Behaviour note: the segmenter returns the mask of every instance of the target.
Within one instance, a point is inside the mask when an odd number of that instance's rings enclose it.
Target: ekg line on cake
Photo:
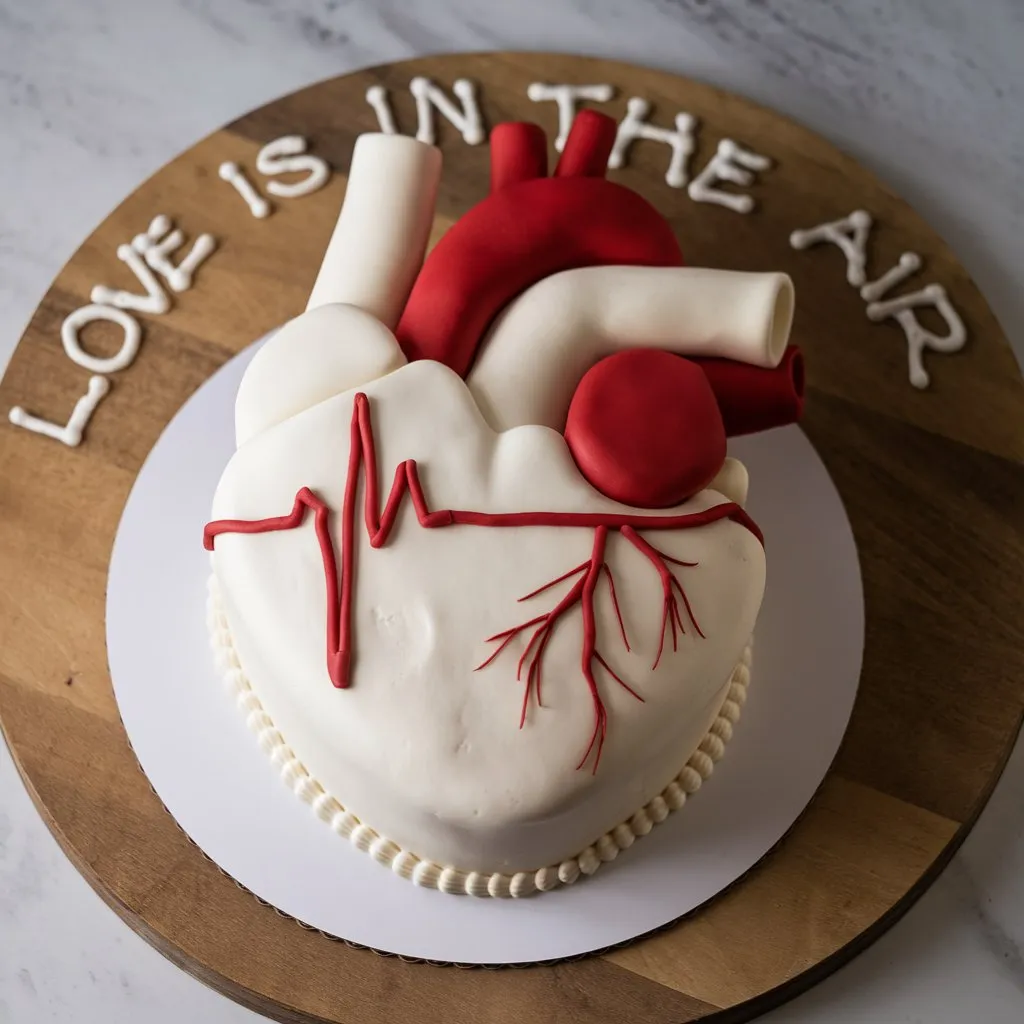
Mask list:
[[[640,537],[636,530],[692,529],[728,518],[746,528],[763,544],[762,534],[750,516],[737,504],[729,501],[695,513],[659,516],[634,514],[545,512],[488,513],[448,509],[431,511],[419,480],[416,460],[405,460],[396,467],[392,487],[381,512],[375,442],[367,395],[356,393],[350,427],[350,450],[342,512],[342,560],[340,581],[336,554],[330,531],[330,507],[308,487],[300,488],[288,515],[252,520],[216,520],[204,527],[204,548],[214,550],[216,536],[229,533],[254,534],[292,530],[302,525],[311,510],[322,557],[327,596],[327,666],[330,679],[336,688],[348,688],[352,675],[352,599],[354,579],[357,490],[361,470],[365,468],[364,519],[371,547],[380,548],[387,542],[407,491],[421,526],[429,529],[457,525],[495,527],[535,526],[593,528],[596,534],[590,560],[518,600],[528,599],[574,576],[580,576],[552,611],[488,638],[488,642],[501,642],[478,669],[490,664],[521,631],[536,627],[520,659],[516,678],[521,681],[524,663],[536,644],[527,672],[520,726],[524,725],[531,692],[541,701],[541,669],[544,650],[558,619],[579,602],[583,620],[582,671],[594,704],[594,731],[577,768],[582,768],[594,753],[593,770],[596,774],[607,731],[607,712],[594,675],[595,662],[639,701],[644,699],[619,677],[597,650],[597,629],[593,601],[599,577],[606,571],[626,650],[630,649],[614,588],[614,582],[604,557],[608,529],[616,530],[653,563],[662,581],[664,599],[660,642],[653,668],[660,662],[667,631],[671,630],[673,649],[677,648],[677,631],[686,632],[675,596],[677,592],[698,635],[702,636],[683,587],[666,563],[695,567],[665,554]]]

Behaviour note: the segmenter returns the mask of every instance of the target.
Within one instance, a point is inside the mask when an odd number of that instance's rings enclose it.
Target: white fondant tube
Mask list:
[[[432,224],[442,161],[439,149],[400,135],[366,134],[359,136],[354,146],[343,207],[308,302],[307,310],[330,303],[350,303],[372,314],[390,329],[394,329],[422,262]]]
[[[497,431],[529,423],[564,428],[569,402],[576,384],[589,367],[603,357],[626,348],[658,347],[684,355],[725,357],[763,367],[774,367],[780,361],[789,338],[794,302],[791,278],[781,273],[749,273],[706,269],[611,266],[574,269],[547,277],[523,293],[502,312],[485,338],[467,382],[484,416]]]

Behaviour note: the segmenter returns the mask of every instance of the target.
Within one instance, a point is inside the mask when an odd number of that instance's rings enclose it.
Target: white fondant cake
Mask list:
[[[793,306],[789,278],[648,265],[569,270],[535,284],[499,316],[466,378],[439,360],[407,357],[395,333],[423,260],[440,170],[438,151],[406,137],[361,136],[354,152],[346,202],[307,311],[283,327],[254,358],[239,389],[236,406],[237,450],[220,480],[206,537],[212,558],[210,625],[218,657],[259,740],[291,784],[333,828],[405,877],[450,892],[520,896],[589,874],[682,803],[707,775],[731,735],[749,676],[749,645],[766,581],[760,534],[742,511],[748,484],[743,465],[720,456],[694,489],[666,508],[625,504],[606,495],[578,468],[579,450],[559,431],[579,377],[602,358],[639,348],[739,360],[769,370],[782,360]],[[627,436],[638,414],[634,403],[614,434]],[[553,344],[539,343],[530,325],[546,325]],[[668,438],[667,452],[696,442]],[[593,316],[587,294],[601,299]]]

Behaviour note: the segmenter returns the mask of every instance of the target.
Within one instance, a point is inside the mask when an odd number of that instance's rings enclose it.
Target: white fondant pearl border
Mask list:
[[[377,833],[341,805],[306,770],[267,715],[241,667],[222,608],[217,578],[212,573],[208,580],[207,625],[217,667],[246,719],[246,724],[281,775],[282,779],[335,833],[412,883],[452,894],[515,899],[576,882],[580,877],[594,874],[602,864],[612,860],[674,811],[678,811],[712,774],[716,762],[721,759],[747,697],[752,656],[751,644],[747,645],[731,677],[727,695],[709,731],[675,779],[628,820],[615,827],[571,859],[538,870],[511,874],[468,872],[424,860]]]

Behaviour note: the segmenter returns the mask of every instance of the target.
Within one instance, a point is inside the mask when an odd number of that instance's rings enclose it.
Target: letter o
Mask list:
[[[141,328],[137,320],[127,312],[110,306],[91,304],[75,310],[65,318],[61,328],[61,337],[64,349],[69,358],[83,368],[97,374],[112,373],[126,368],[131,365],[137,355],[141,339]],[[79,332],[85,325],[100,320],[107,320],[120,326],[124,333],[124,339],[118,353],[108,358],[101,358],[87,353],[82,347],[79,340]]]

